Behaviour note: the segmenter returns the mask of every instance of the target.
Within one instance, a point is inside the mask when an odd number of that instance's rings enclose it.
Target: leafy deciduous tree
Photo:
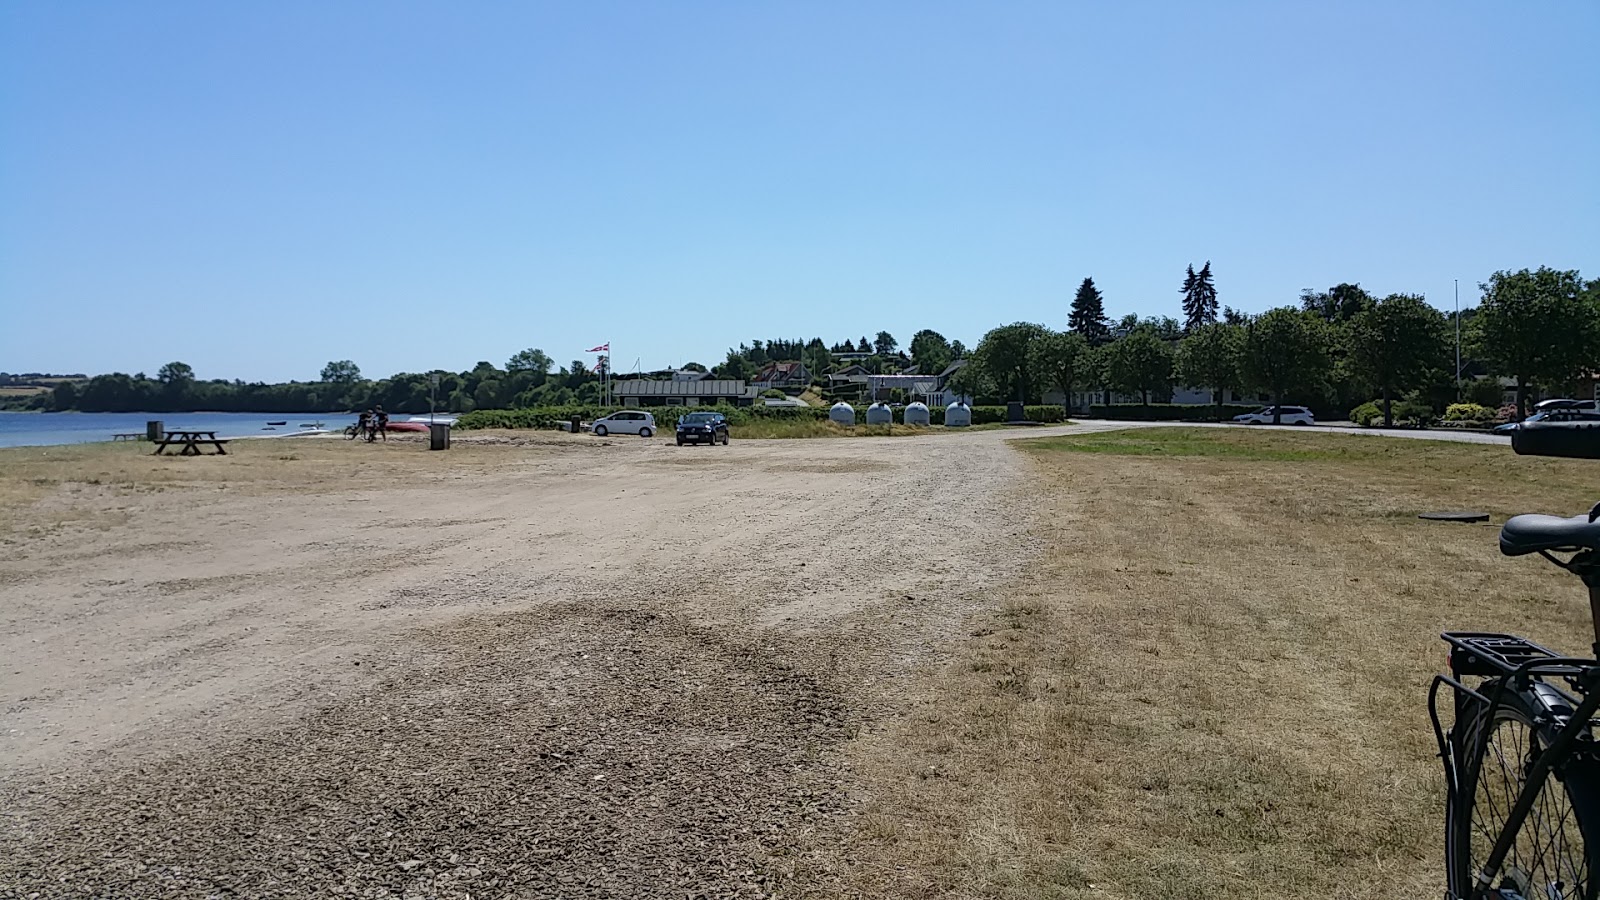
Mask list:
[[[1516,378],[1518,413],[1525,416],[1529,384],[1556,386],[1576,379],[1586,370],[1600,369],[1600,308],[1578,273],[1541,267],[1537,271],[1495,272],[1481,288],[1485,293],[1473,321],[1477,343],[1483,354],[1504,373]]]
[[[1445,316],[1416,295],[1392,294],[1373,304],[1365,307],[1350,320],[1346,335],[1346,358],[1350,371],[1365,384],[1379,391],[1382,399],[1385,427],[1393,426],[1393,396],[1423,387],[1429,374],[1449,365]]]
[[[1176,355],[1176,368],[1180,381],[1194,387],[1210,387],[1220,420],[1223,398],[1227,391],[1241,387],[1240,368],[1244,342],[1244,332],[1242,326],[1216,322],[1195,328],[1179,345]]]
[[[1032,346],[1047,330],[1041,325],[1019,322],[993,329],[984,336],[977,349],[975,362],[1007,398],[1027,402],[1037,395],[1037,384],[1031,370]]]
[[[179,385],[194,381],[195,376],[192,367],[182,362],[174,361],[163,365],[158,371],[157,379],[165,385]]]
[[[936,374],[944,369],[953,358],[950,344],[940,333],[929,329],[924,329],[914,334],[909,347],[913,363],[919,367],[919,371],[925,374]]]
[[[538,376],[543,376],[548,374],[553,364],[553,360],[541,350],[536,348],[530,348],[518,352],[507,361],[506,368],[507,372],[522,372],[531,373]]]
[[[1081,335],[1074,332],[1047,331],[1034,341],[1030,351],[1033,355],[1032,368],[1044,384],[1063,393],[1063,406],[1070,410],[1075,387],[1084,380],[1081,365],[1083,358],[1090,348],[1086,339]]]
[[[1328,377],[1330,366],[1325,322],[1313,314],[1291,307],[1280,307],[1257,316],[1246,325],[1242,369],[1245,383],[1269,392],[1276,407],[1281,405],[1287,395],[1295,391],[1308,391]],[[1275,410],[1274,424],[1281,418],[1279,410]]]
[[[361,377],[360,369],[353,361],[347,360],[331,361],[321,369],[319,380],[323,382],[348,384],[360,381]]]
[[[1148,328],[1140,328],[1106,346],[1106,374],[1108,382],[1116,389],[1130,393],[1140,393],[1143,404],[1149,405],[1151,391],[1164,392],[1170,388],[1173,368],[1173,354],[1168,344]]]

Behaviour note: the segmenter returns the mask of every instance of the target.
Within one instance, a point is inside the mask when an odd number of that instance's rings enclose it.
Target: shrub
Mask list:
[[[1120,420],[1143,421],[1179,421],[1194,422],[1215,421],[1219,415],[1218,406],[1209,404],[1120,404],[1116,405],[1095,405],[1090,407],[1090,417]],[[1262,407],[1258,405],[1223,405],[1220,414],[1224,419],[1256,411]]]
[[[1493,419],[1495,415],[1495,411],[1485,406],[1475,403],[1457,403],[1448,405],[1444,415],[1445,421],[1461,421],[1484,422]]]
[[[475,411],[459,417],[455,427],[465,430],[493,428],[514,429],[551,429],[577,415],[587,422],[616,411],[621,407],[569,405],[565,406]],[[656,418],[657,430],[674,429],[680,417],[691,412],[704,411],[719,412],[727,416],[730,424],[739,425],[758,419],[807,420],[827,419],[826,407],[783,407],[769,408],[764,406],[738,407],[717,405],[692,407],[670,406],[644,408]]]
[[[1422,427],[1433,424],[1437,418],[1436,414],[1431,406],[1426,403],[1416,399],[1408,399],[1394,404],[1393,413],[1395,419],[1409,421],[1415,426]]]
[[[1350,412],[1349,417],[1352,422],[1362,427],[1370,427],[1376,422],[1382,420],[1382,408],[1376,401],[1370,401],[1360,405]]]
[[[1485,377],[1469,380],[1464,386],[1465,397],[1472,402],[1487,407],[1494,408],[1500,406],[1503,396],[1503,391],[1497,378]]]

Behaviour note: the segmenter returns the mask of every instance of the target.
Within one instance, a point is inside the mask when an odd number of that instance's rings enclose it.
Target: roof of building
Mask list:
[[[802,378],[806,377],[804,366],[798,362],[768,363],[753,380],[757,382],[768,382],[780,379]]]
[[[723,379],[707,379],[698,381],[676,380],[633,380],[621,382],[615,386],[614,391],[618,396],[627,397],[683,396],[724,396],[735,397],[745,395],[746,385],[743,380]]]

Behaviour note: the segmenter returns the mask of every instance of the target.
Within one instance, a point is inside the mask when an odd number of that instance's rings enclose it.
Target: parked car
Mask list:
[[[676,440],[679,447],[687,443],[706,443],[714,445],[719,441],[724,445],[729,444],[729,429],[726,417],[722,413],[702,412],[684,414],[678,421],[676,432]]]
[[[1535,412],[1542,412],[1552,410],[1575,410],[1600,411],[1600,403],[1593,399],[1584,400],[1570,399],[1548,399],[1535,404],[1534,408]]]
[[[1233,417],[1234,423],[1249,424],[1275,424],[1275,410],[1282,411],[1276,418],[1277,424],[1302,425],[1315,425],[1315,418],[1311,411],[1305,407],[1284,405],[1280,407],[1268,406],[1254,412]]]
[[[595,436],[605,436],[611,433],[624,434],[634,434],[648,438],[654,434],[656,425],[653,415],[647,412],[626,410],[610,414],[594,421],[591,430]]]
[[[1561,407],[1557,406],[1548,408],[1534,413],[1521,422],[1505,423],[1493,429],[1494,434],[1509,434],[1515,432],[1520,425],[1527,423],[1581,422],[1590,423],[1600,423],[1600,410],[1581,408]]]

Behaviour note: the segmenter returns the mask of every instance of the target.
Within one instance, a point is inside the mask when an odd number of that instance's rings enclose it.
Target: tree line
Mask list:
[[[1143,404],[1169,397],[1175,384],[1211,391],[1214,404],[1228,391],[1254,391],[1271,399],[1343,412],[1376,398],[1387,424],[1393,424],[1397,400],[1438,409],[1456,400],[1462,378],[1474,374],[1503,375],[1516,381],[1518,414],[1524,414],[1533,389],[1564,390],[1600,369],[1600,280],[1585,282],[1578,272],[1549,269],[1495,272],[1485,284],[1479,307],[1462,313],[1463,371],[1455,368],[1453,317],[1429,305],[1421,295],[1399,293],[1376,297],[1351,282],[1301,294],[1299,302],[1248,316],[1219,305],[1209,261],[1198,272],[1190,265],[1182,285],[1184,319],[1126,317],[1113,324],[1105,314],[1103,297],[1090,277],[1083,280],[1072,303],[1065,332],[1032,323],[1015,323],[990,330],[980,342],[969,365],[953,377],[953,388],[984,400],[1038,401],[1045,393],[1112,392],[1138,396]],[[1471,399],[1486,406],[1499,407],[1500,387],[1494,378],[1471,384]]]
[[[1600,280],[1586,282],[1578,272],[1548,269],[1496,272],[1482,285],[1483,301],[1460,315],[1465,356],[1458,374],[1452,352],[1455,321],[1417,295],[1398,293],[1376,298],[1353,282],[1302,293],[1297,302],[1251,316],[1221,305],[1210,262],[1188,267],[1179,289],[1183,318],[1126,316],[1114,321],[1106,314],[1104,295],[1088,277],[1077,288],[1062,332],[1030,322],[992,328],[973,349],[929,329],[918,330],[904,348],[888,331],[830,343],[821,338],[756,340],[729,349],[725,359],[710,370],[717,377],[751,380],[767,363],[802,361],[815,379],[854,364],[873,374],[893,374],[915,365],[922,374],[937,374],[957,359],[970,363],[952,375],[949,387],[986,403],[1014,400],[1038,404],[1047,393],[1122,393],[1146,403],[1168,401],[1176,384],[1209,391],[1220,406],[1224,393],[1245,391],[1341,414],[1374,398],[1391,424],[1398,403],[1440,408],[1457,398],[1459,375],[1502,375],[1515,380],[1519,415],[1535,390],[1561,390],[1600,368]],[[369,381],[352,360],[331,361],[314,381],[272,384],[199,379],[189,365],[174,361],[155,375],[113,373],[58,385],[23,401],[28,408],[93,411],[164,411],[335,412],[381,406],[392,412],[451,411],[599,403],[604,370],[575,359],[561,368],[542,350],[530,347],[497,366],[484,360],[468,371],[404,372]],[[1490,407],[1499,406],[1500,386],[1490,379],[1469,384],[1468,398]],[[692,361],[685,368],[708,371]]]
[[[275,383],[199,379],[190,365],[178,361],[162,366],[153,379],[143,373],[98,375],[81,382],[60,383],[50,395],[40,395],[37,408],[94,412],[182,412],[186,411],[291,412],[341,412],[382,406],[390,412],[423,413],[433,409],[457,413],[514,406],[547,406],[600,402],[601,374],[578,359],[559,369],[544,351],[532,347],[511,357],[502,368],[483,360],[470,370],[399,373],[377,380],[366,379],[352,360],[329,361],[315,381]]]
[[[750,380],[768,364],[780,362],[800,362],[815,378],[859,364],[869,374],[897,374],[915,365],[920,373],[939,373],[954,360],[964,358],[968,351],[961,341],[948,339],[933,329],[923,329],[916,332],[904,349],[889,331],[879,331],[873,339],[863,335],[858,342],[847,338],[843,342],[825,343],[822,338],[755,340],[728,349],[725,359],[710,370],[718,378]]]

